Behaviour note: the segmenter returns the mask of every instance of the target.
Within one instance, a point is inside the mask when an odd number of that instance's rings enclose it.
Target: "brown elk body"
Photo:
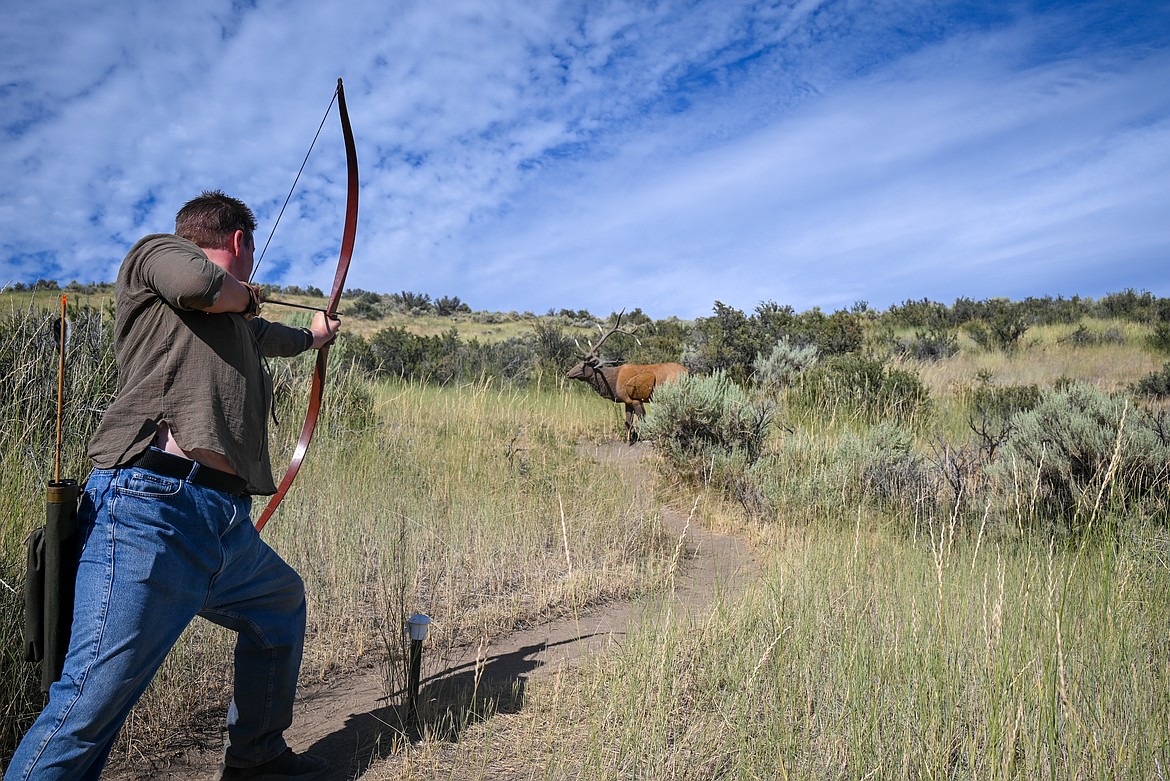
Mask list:
[[[584,359],[569,370],[565,377],[586,382],[603,397],[625,406],[625,421],[627,440],[631,444],[637,440],[637,421],[645,415],[645,404],[651,400],[653,392],[658,386],[671,381],[688,371],[683,365],[673,362],[653,364],[608,364],[600,359],[598,350],[603,342],[614,333],[619,331],[621,315],[619,314],[616,326],[607,333],[585,354]]]

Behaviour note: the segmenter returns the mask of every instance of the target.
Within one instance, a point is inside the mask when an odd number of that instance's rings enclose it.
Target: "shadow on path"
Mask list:
[[[327,758],[334,767],[327,781],[347,781],[361,776],[375,763],[401,752],[406,742],[418,740],[424,734],[433,740],[457,741],[466,727],[497,713],[518,713],[523,707],[525,689],[529,676],[547,663],[545,656],[555,647],[580,643],[597,636],[596,632],[552,642],[539,642],[479,660],[472,658],[422,680],[416,724],[412,723],[406,705],[392,705],[349,716],[341,729],[323,737],[307,748],[308,752]],[[404,690],[383,699],[407,698]]]

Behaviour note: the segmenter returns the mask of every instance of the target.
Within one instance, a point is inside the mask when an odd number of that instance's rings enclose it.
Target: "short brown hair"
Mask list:
[[[255,217],[251,209],[240,200],[233,198],[218,190],[203,191],[201,195],[188,201],[177,213],[175,233],[202,248],[213,249],[226,249],[230,238],[236,230],[243,230],[248,240],[254,242],[253,235],[257,225]]]

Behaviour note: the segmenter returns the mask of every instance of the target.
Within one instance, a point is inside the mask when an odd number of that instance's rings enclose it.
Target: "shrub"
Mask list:
[[[939,361],[954,355],[959,351],[957,335],[950,329],[941,325],[935,325],[922,330],[916,331],[913,339],[901,346],[904,356],[924,361]]]
[[[998,387],[983,383],[975,388],[971,402],[972,410],[968,418],[968,426],[977,437],[987,460],[993,460],[997,451],[1014,430],[1014,422],[1016,414],[1034,409],[1040,399],[1041,394],[1038,385],[1015,385]]]
[[[993,299],[983,303],[981,320],[968,322],[965,327],[971,338],[985,350],[994,350],[1011,351],[1018,347],[1020,341],[1029,327],[1023,308],[1003,299]]]
[[[379,319],[383,316],[381,311],[375,306],[366,301],[355,301],[348,309],[345,314],[349,317],[356,319],[374,320]]]
[[[686,375],[656,390],[654,402],[640,428],[640,433],[651,441],[683,475],[720,489],[741,502],[752,512],[762,513],[762,498],[752,474],[752,469],[760,459],[767,441],[774,408],[770,401],[753,399],[723,371],[707,375]]]
[[[984,451],[978,447],[968,444],[953,445],[937,434],[929,448],[928,460],[933,470],[933,474],[938,485],[948,488],[952,505],[955,509],[970,507],[984,484],[985,469],[988,461]]]
[[[539,350],[550,348],[556,337],[556,330],[553,326],[546,335],[552,341],[543,346],[537,344],[537,334],[514,337],[498,342],[482,343],[475,338],[464,342],[453,328],[435,336],[414,335],[401,327],[389,327],[373,335],[368,341],[359,336],[343,334],[346,360],[369,375],[377,377],[391,376],[440,385],[456,382],[478,381],[486,377],[494,377],[510,386],[524,386],[542,369],[558,377],[563,371],[563,365],[538,367]]]
[[[401,307],[405,312],[413,314],[426,313],[433,310],[433,306],[429,294],[418,293],[410,291],[403,291],[396,294],[391,294],[390,297],[394,303]]]
[[[1075,346],[1080,347],[1113,344],[1125,344],[1125,335],[1120,329],[1113,327],[1100,332],[1093,331],[1082,323],[1069,336],[1061,337],[1058,341],[1064,343],[1070,343]]]
[[[1106,294],[1098,303],[1098,309],[1108,318],[1129,320],[1133,322],[1147,322],[1157,316],[1161,300],[1154,297],[1152,293],[1145,290],[1138,292],[1130,288],[1123,291]]]
[[[1161,370],[1150,373],[1136,382],[1133,387],[1133,391],[1140,395],[1162,399],[1170,397],[1170,361],[1163,366]]]
[[[791,386],[802,373],[816,364],[819,356],[818,349],[814,345],[798,346],[785,338],[776,343],[767,357],[760,353],[757,357],[753,365],[756,382],[763,389],[774,392],[780,389]]]
[[[470,313],[471,309],[469,305],[461,301],[458,296],[451,297],[443,296],[434,302],[435,313],[441,316],[450,316],[459,313]]]
[[[1039,498],[1054,517],[1066,521],[1071,529],[1091,521],[1105,496],[1126,506],[1141,499],[1156,488],[1163,488],[1170,471],[1170,444],[1159,432],[1159,423],[1151,413],[1132,406],[1126,397],[1105,393],[1084,383],[1072,383],[1060,390],[1045,392],[1033,410],[1016,415],[1014,429],[1005,442],[997,468],[1016,482],[1015,489],[1027,496],[1034,480],[1043,489]]]
[[[562,374],[580,358],[576,343],[564,330],[560,325],[538,321],[533,324],[532,341],[535,360],[538,365],[555,375]]]
[[[665,320],[655,321],[638,330],[638,339],[627,350],[626,359],[633,363],[655,363],[679,361],[691,329],[689,325],[674,316]]]
[[[801,324],[808,330],[811,341],[822,355],[842,355],[860,350],[864,340],[864,332],[857,314],[841,310],[826,316],[816,308],[800,315]]]
[[[682,362],[691,370],[705,373],[722,372],[739,381],[745,381],[750,371],[750,367],[760,347],[753,337],[750,320],[739,310],[716,301],[714,306],[715,314],[711,317],[697,319],[690,341],[683,352]]]
[[[910,525],[937,512],[940,479],[920,452],[913,447],[914,433],[897,423],[885,422],[872,427],[847,429],[838,436],[825,437],[819,433],[798,434],[783,441],[776,459],[762,459],[752,474],[762,486],[771,505],[780,509],[785,518],[819,519],[856,524],[858,506],[868,503],[884,511],[888,518]]]
[[[1154,327],[1152,332],[1147,338],[1147,342],[1151,348],[1163,353],[1170,352],[1170,322],[1159,322]]]
[[[754,460],[763,452],[774,407],[770,402],[754,400],[724,373],[718,371],[710,375],[682,375],[675,381],[656,389],[654,402],[644,422],[642,433],[656,440],[656,445],[678,463],[691,461],[696,456],[706,459],[713,452],[743,451]]]
[[[945,305],[924,298],[920,300],[907,300],[900,304],[891,305],[888,310],[888,318],[895,324],[906,327],[922,328],[945,322],[948,316],[947,309]]]
[[[886,422],[873,427],[861,441],[863,493],[881,507],[889,509],[902,508],[912,508],[925,502],[932,506],[936,491],[931,479],[924,467],[923,459],[913,448],[913,435],[909,430],[892,423]]]

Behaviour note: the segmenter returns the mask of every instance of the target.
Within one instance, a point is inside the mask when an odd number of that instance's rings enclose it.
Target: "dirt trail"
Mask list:
[[[453,711],[466,706],[474,692],[520,691],[527,684],[589,654],[603,652],[612,644],[621,642],[629,626],[640,617],[641,603],[617,602],[599,606],[584,614],[517,631],[488,646],[458,648],[441,660],[429,651],[424,657],[422,700],[449,705]],[[300,692],[290,738],[293,749],[329,757],[336,771],[329,776],[330,781],[360,779],[372,765],[386,761],[402,741],[403,697],[385,698],[381,671],[369,667],[346,678]],[[680,609],[697,610],[711,604],[717,594],[740,594],[746,580],[758,570],[747,544],[736,538],[708,532],[679,512],[667,509],[662,517],[668,534],[685,541],[686,551],[673,596]],[[121,780],[214,778],[220,750],[191,749],[182,755],[151,767],[111,768],[105,777]],[[648,445],[627,446],[623,441],[581,447],[584,456],[619,463],[630,480],[648,480],[638,463],[648,452]]]

